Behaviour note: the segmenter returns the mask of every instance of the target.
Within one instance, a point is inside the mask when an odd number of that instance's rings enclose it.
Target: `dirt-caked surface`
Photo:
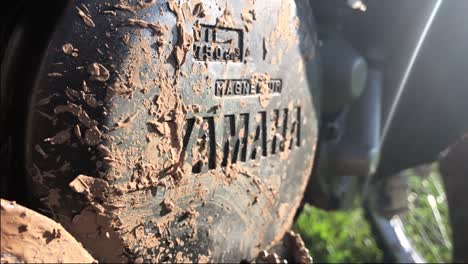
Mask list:
[[[0,214],[1,218],[0,225],[0,263],[67,263],[98,263],[67,230],[65,230],[61,225],[47,217],[11,201],[0,199]]]
[[[59,222],[73,234],[96,259],[105,262],[180,262],[237,261],[254,258],[263,249],[267,249],[280,240],[290,227],[312,168],[317,134],[317,121],[311,93],[314,86],[307,80],[315,60],[316,39],[311,16],[299,21],[295,2],[288,0],[266,2],[249,0],[238,2],[216,0],[202,1],[78,1],[71,3],[51,40],[34,95],[27,137],[27,165],[30,185],[36,198],[42,202],[42,210]]]

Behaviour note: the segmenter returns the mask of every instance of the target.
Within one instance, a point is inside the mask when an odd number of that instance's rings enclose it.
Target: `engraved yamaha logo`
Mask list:
[[[287,152],[301,147],[301,128],[302,118],[301,107],[297,105],[283,108],[252,113],[226,114],[221,120],[214,116],[200,117],[187,119],[184,127],[185,133],[183,143],[183,151],[185,155],[185,163],[192,165],[192,173],[201,173],[231,164],[242,163],[258,160],[263,157],[281,156]],[[244,58],[243,43],[243,30],[237,29],[198,24],[194,29],[195,41],[193,47],[193,58],[198,61],[221,62],[242,62]],[[266,74],[263,75],[255,75],[250,79],[219,79],[214,82],[213,92],[216,97],[259,96],[267,97],[266,101],[273,96],[279,96],[283,91],[283,80],[271,78]]]
[[[257,160],[261,157],[269,157],[276,156],[291,150],[301,147],[301,128],[302,118],[301,107],[297,106],[291,109],[285,108],[268,111],[261,111],[253,114],[249,113],[244,113],[232,115],[225,115],[222,125],[217,132],[215,124],[215,117],[194,118],[188,119],[186,123],[183,147],[186,157],[185,162],[191,164],[193,173],[207,172],[208,170],[215,169],[219,165],[222,167],[240,162],[246,162],[250,160]],[[222,147],[222,155],[217,155],[217,148]],[[220,137],[216,133],[222,133],[221,142],[216,142]]]

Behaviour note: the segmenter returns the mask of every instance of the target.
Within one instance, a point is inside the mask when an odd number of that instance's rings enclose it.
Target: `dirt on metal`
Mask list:
[[[196,182],[203,176],[192,174],[192,164],[208,167],[210,160],[206,137],[196,139],[189,154],[184,148],[184,129],[189,115],[194,117],[194,126],[201,131],[207,131],[211,128],[207,119],[198,115],[204,106],[184,102],[181,94],[189,92],[181,84],[192,72],[204,76],[192,84],[193,93],[199,95],[207,91],[214,78],[209,72],[207,60],[188,65],[187,54],[200,36],[199,18],[209,19],[207,8],[202,2],[169,1],[163,6],[175,16],[175,27],[158,22],[154,23],[145,15],[134,16],[154,5],[157,1],[120,1],[114,5],[108,4],[98,8],[100,12],[93,12],[91,5],[81,4],[76,7],[80,21],[91,35],[95,28],[109,26],[108,35],[118,34],[118,30],[131,29],[118,39],[128,52],[123,59],[114,62],[110,59],[119,56],[108,46],[116,44],[102,40],[103,46],[92,51],[99,55],[84,59],[84,48],[70,41],[60,43],[60,53],[67,60],[82,60],[74,69],[49,72],[49,78],[64,78],[73,72],[80,76],[79,85],[66,84],[57,89],[55,98],[48,95],[38,99],[35,106],[48,116],[56,132],[35,142],[34,149],[41,157],[35,161],[54,160],[62,167],[53,168],[32,163],[29,170],[35,188],[42,194],[41,200],[54,217],[98,260],[104,262],[141,262],[145,261],[204,262],[211,260],[212,252],[191,252],[189,243],[197,243],[203,235],[200,228],[201,221],[210,224],[217,222],[217,215],[203,216],[200,208],[209,202],[208,192],[214,194],[217,186],[229,187],[244,181],[250,187],[237,186],[244,200],[248,200],[247,208],[261,216],[257,221],[279,219],[277,233],[266,239],[260,233],[258,240],[269,242],[248,249],[253,256],[279,242],[290,227],[301,197],[293,192],[286,194],[294,197],[292,201],[275,203],[279,198],[280,175],[275,175],[277,181],[267,182],[250,168],[230,163],[219,169],[206,171],[204,176],[208,183]],[[263,39],[264,59],[271,60],[271,64],[281,64],[283,53],[289,50],[298,36],[291,31],[289,6],[281,6],[277,28]],[[235,17],[227,5],[217,18],[215,26],[226,28],[243,28],[248,32],[252,31],[257,19],[253,0],[249,2],[239,18]],[[258,102],[263,111],[273,103],[269,85],[273,78],[268,73],[254,72],[247,76],[248,64],[240,74],[259,89]],[[294,141],[293,131],[278,139],[284,142],[283,151],[277,154],[282,162],[288,160]],[[304,158],[304,170],[298,192],[303,193],[313,161],[313,152]],[[226,214],[235,213],[250,221],[239,208],[233,208],[236,201],[224,201],[219,205]],[[221,163],[224,152],[223,146],[216,144],[213,151],[217,161]],[[238,133],[253,142],[256,133],[242,128]],[[108,16],[122,18],[121,24],[102,25]],[[164,188],[164,198],[160,204],[154,205],[157,188]],[[219,115],[221,104],[202,111],[215,113],[216,121],[224,116]],[[79,151],[90,158],[83,161],[72,160]],[[75,163],[86,163],[86,171],[76,170]],[[172,230],[184,230],[184,238],[175,237]],[[178,203],[189,194],[194,196],[184,205]],[[240,232],[256,233],[252,224]],[[305,252],[300,250],[296,258],[306,261]],[[272,123],[270,129],[276,140],[276,125]],[[286,49],[274,49],[281,42],[286,43]],[[213,239],[223,240],[224,233],[220,232]],[[292,112],[292,100],[288,106],[280,106]],[[258,159],[252,161],[253,167],[260,167]],[[232,56],[234,48],[232,43],[227,56]],[[193,181],[198,183],[191,189],[187,189]],[[79,47],[80,57],[73,56]],[[254,113],[256,121],[260,123],[260,117]],[[169,38],[170,31],[177,38]],[[191,157],[191,165],[184,159]],[[103,63],[107,58],[114,63]]]

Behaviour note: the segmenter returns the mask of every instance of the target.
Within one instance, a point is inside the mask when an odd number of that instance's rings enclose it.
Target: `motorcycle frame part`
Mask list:
[[[358,190],[365,190],[374,177],[378,178],[390,176],[404,169],[435,160],[439,152],[461,135],[468,127],[468,104],[464,101],[468,96],[468,89],[463,88],[463,84],[468,83],[468,76],[462,72],[468,67],[468,58],[463,50],[463,43],[468,43],[468,30],[454,25],[467,23],[462,11],[467,3],[435,0],[431,1],[418,1],[366,2],[367,8],[365,12],[351,9],[342,1],[330,1],[316,0],[312,2],[319,30],[331,28],[366,60],[370,68],[379,70],[382,76],[380,129],[375,173],[358,176],[363,179]],[[318,154],[313,180],[317,178],[335,177],[320,172],[326,159]],[[330,191],[320,190],[316,187],[313,192],[322,195]],[[321,134],[325,133],[326,119],[322,119]],[[352,174],[343,173],[338,177],[348,177]],[[323,205],[324,198],[315,197],[314,200],[321,200]],[[341,182],[329,178],[328,182]],[[456,39],[447,43],[446,39]],[[319,154],[327,152],[320,149]]]
[[[306,193],[305,200],[311,199],[312,203],[322,208],[329,209],[347,209],[352,207],[356,196],[362,192],[368,178],[376,169],[380,139],[381,115],[381,92],[382,74],[376,70],[369,70],[366,84],[362,95],[348,106],[335,117],[329,121],[323,121],[319,141],[319,150],[313,176]],[[323,189],[328,199],[314,197],[318,187]]]

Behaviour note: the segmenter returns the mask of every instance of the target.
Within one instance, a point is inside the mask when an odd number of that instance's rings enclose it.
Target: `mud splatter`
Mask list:
[[[77,49],[70,43],[65,43],[62,47],[62,49],[63,53],[67,55],[71,55],[73,57],[77,57],[78,55],[78,49]]]
[[[252,85],[256,87],[258,87],[259,93],[260,93],[259,100],[261,106],[264,107],[268,106],[269,103],[272,97],[272,95],[269,89],[268,84],[270,80],[270,76],[269,75],[265,73],[266,74],[253,74],[250,80]]]
[[[235,25],[234,16],[233,18],[232,12],[229,7],[226,7],[223,12],[223,14],[216,19],[216,26],[225,27],[234,27]]]
[[[66,129],[59,132],[54,136],[49,138],[44,139],[45,142],[51,142],[49,143],[53,145],[58,144],[62,144],[66,142],[70,139],[71,136],[70,129]]]
[[[95,27],[95,24],[90,15],[83,12],[80,8],[76,7],[77,11],[78,9],[78,14],[82,19],[86,26],[93,28]]]
[[[254,9],[250,9],[252,10],[244,10],[242,14],[241,12],[241,19],[244,23],[244,27],[247,32],[249,32],[252,30],[253,24],[253,23],[256,19],[256,14]]]
[[[96,63],[92,63],[86,68],[88,73],[90,74],[90,79],[92,80],[96,80],[102,82],[104,82],[108,80],[110,76],[110,74],[108,70],[102,64]]]

